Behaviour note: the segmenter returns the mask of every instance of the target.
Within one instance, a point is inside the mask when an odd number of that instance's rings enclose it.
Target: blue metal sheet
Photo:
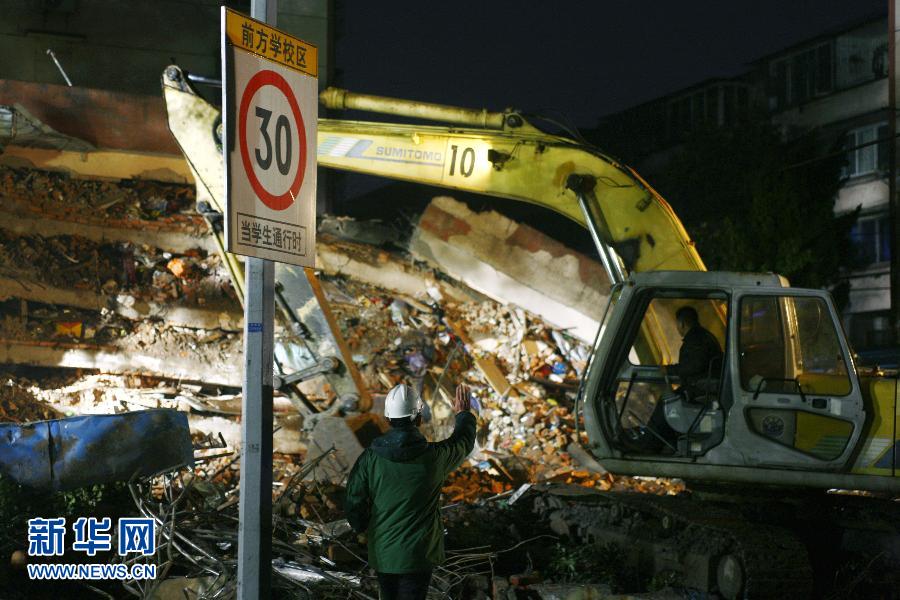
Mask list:
[[[29,488],[58,491],[73,489],[87,485],[128,480],[134,475],[145,477],[193,464],[193,451],[186,414],[170,409],[159,409],[111,415],[93,415],[24,424],[0,423],[0,473]]]

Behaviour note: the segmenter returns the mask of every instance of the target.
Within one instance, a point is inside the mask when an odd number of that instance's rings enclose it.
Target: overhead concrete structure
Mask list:
[[[610,282],[601,264],[530,227],[513,221],[494,211],[475,213],[464,204],[449,197],[437,197],[421,216],[408,246],[413,255],[499,302],[517,305],[537,315],[581,340],[590,343],[594,340],[609,294]]]

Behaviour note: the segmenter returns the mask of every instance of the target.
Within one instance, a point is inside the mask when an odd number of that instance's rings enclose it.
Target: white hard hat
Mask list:
[[[403,384],[399,384],[390,390],[385,399],[385,407],[384,414],[386,418],[392,418],[415,417],[422,411],[422,403],[418,393],[410,386]]]

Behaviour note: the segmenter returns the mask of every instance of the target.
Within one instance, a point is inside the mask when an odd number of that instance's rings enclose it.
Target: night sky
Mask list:
[[[564,115],[580,127],[592,127],[600,116],[685,87],[709,77],[734,75],[745,63],[799,41],[887,10],[887,0],[792,0],[582,1],[548,1],[354,2],[338,0],[335,63],[340,72],[337,84],[354,91],[497,110],[510,106],[549,115]]]

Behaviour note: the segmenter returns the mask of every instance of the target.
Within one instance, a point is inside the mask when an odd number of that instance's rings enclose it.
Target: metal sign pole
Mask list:
[[[272,492],[273,368],[274,274],[274,261],[247,257],[246,265],[245,336],[244,340],[245,364],[242,405],[242,447],[240,487],[238,554],[238,597],[244,600],[254,600],[270,598],[271,568]]]
[[[244,326],[244,375],[242,401],[242,445],[239,510],[238,559],[238,597],[242,600],[261,600],[271,597],[272,479],[273,425],[274,285],[274,261],[247,257],[245,263],[246,280]],[[277,7],[276,0],[251,0],[251,16],[274,25]]]

